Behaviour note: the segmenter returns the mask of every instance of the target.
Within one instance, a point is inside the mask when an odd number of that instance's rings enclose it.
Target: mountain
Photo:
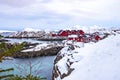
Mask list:
[[[10,35],[15,32],[17,31],[14,31],[4,30],[0,30],[0,35],[4,36],[5,37]]]
[[[39,38],[46,37],[50,37],[50,31],[48,31],[37,29],[30,28],[26,28],[21,31],[18,31],[8,36],[12,38],[14,37],[15,38]]]

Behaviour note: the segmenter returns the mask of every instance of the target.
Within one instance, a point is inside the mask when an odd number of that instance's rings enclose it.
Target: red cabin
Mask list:
[[[79,42],[83,42],[83,38],[81,37],[77,37],[79,38],[75,38],[75,41]]]
[[[75,30],[71,30],[71,35],[73,35],[77,34],[77,31]]]
[[[61,30],[58,34],[58,36],[62,36],[67,37],[69,35],[69,31],[67,30]]]
[[[80,35],[84,35],[84,31],[82,30],[78,30],[78,34]]]
[[[71,37],[69,38],[67,39],[69,40],[73,40],[75,39]]]
[[[75,39],[79,36],[75,35],[69,35],[68,38],[68,40],[77,40]]]
[[[96,41],[100,40],[100,36],[96,35],[95,34],[95,39]]]
[[[84,35],[84,31],[82,30],[61,30],[57,33],[52,34],[52,37],[57,37],[55,36],[64,37],[68,37],[68,40],[74,40],[78,42],[79,42],[83,41],[83,37],[79,37]],[[76,35],[76,36],[75,37],[75,35]]]
[[[72,40],[78,42],[83,42],[83,37],[79,37],[78,35],[70,35],[69,37],[68,35],[68,40]]]
[[[56,34],[52,34],[52,37],[56,37],[58,35]]]

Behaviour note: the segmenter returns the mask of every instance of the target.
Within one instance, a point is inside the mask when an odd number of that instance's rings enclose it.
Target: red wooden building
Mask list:
[[[59,30],[58,36],[65,37],[67,37],[69,34],[69,30],[61,30],[60,32]]]
[[[60,37],[66,36],[67,37],[69,35],[84,35],[84,31],[82,30],[61,30],[56,34],[52,34],[53,38],[55,36],[62,36]]]
[[[61,30],[56,34],[52,34],[53,37],[57,36],[61,37],[65,37],[69,40],[72,40],[78,42],[83,42],[87,43],[91,41],[95,41],[95,42],[100,40],[101,39],[99,35],[99,32],[96,32],[92,34],[84,34],[86,33],[82,30]]]

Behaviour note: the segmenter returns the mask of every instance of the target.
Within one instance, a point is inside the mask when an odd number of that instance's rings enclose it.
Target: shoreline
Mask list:
[[[23,52],[19,51],[19,52],[14,53],[13,57],[16,58],[32,58],[37,57],[41,56],[39,57],[46,56],[52,56],[57,55],[57,54],[63,47],[64,46],[59,46],[57,47],[53,47],[48,49],[44,49],[37,51]]]

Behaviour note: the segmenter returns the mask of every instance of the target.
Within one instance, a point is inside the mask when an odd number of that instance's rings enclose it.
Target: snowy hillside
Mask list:
[[[30,28],[26,28],[21,31],[16,32],[8,36],[8,37],[17,38],[39,38],[37,37],[41,38],[50,37],[51,33],[50,35],[51,32],[47,30],[43,30]]]
[[[57,58],[55,64],[53,73],[56,73],[53,76],[54,80],[120,80],[120,75],[119,77],[120,71],[120,38],[120,34],[115,34],[117,35],[111,35],[107,38],[96,43],[88,43],[84,45],[85,46],[80,48],[78,44],[74,43],[74,45],[70,46],[72,45],[67,46],[61,50],[59,54],[58,53],[59,58]]]

